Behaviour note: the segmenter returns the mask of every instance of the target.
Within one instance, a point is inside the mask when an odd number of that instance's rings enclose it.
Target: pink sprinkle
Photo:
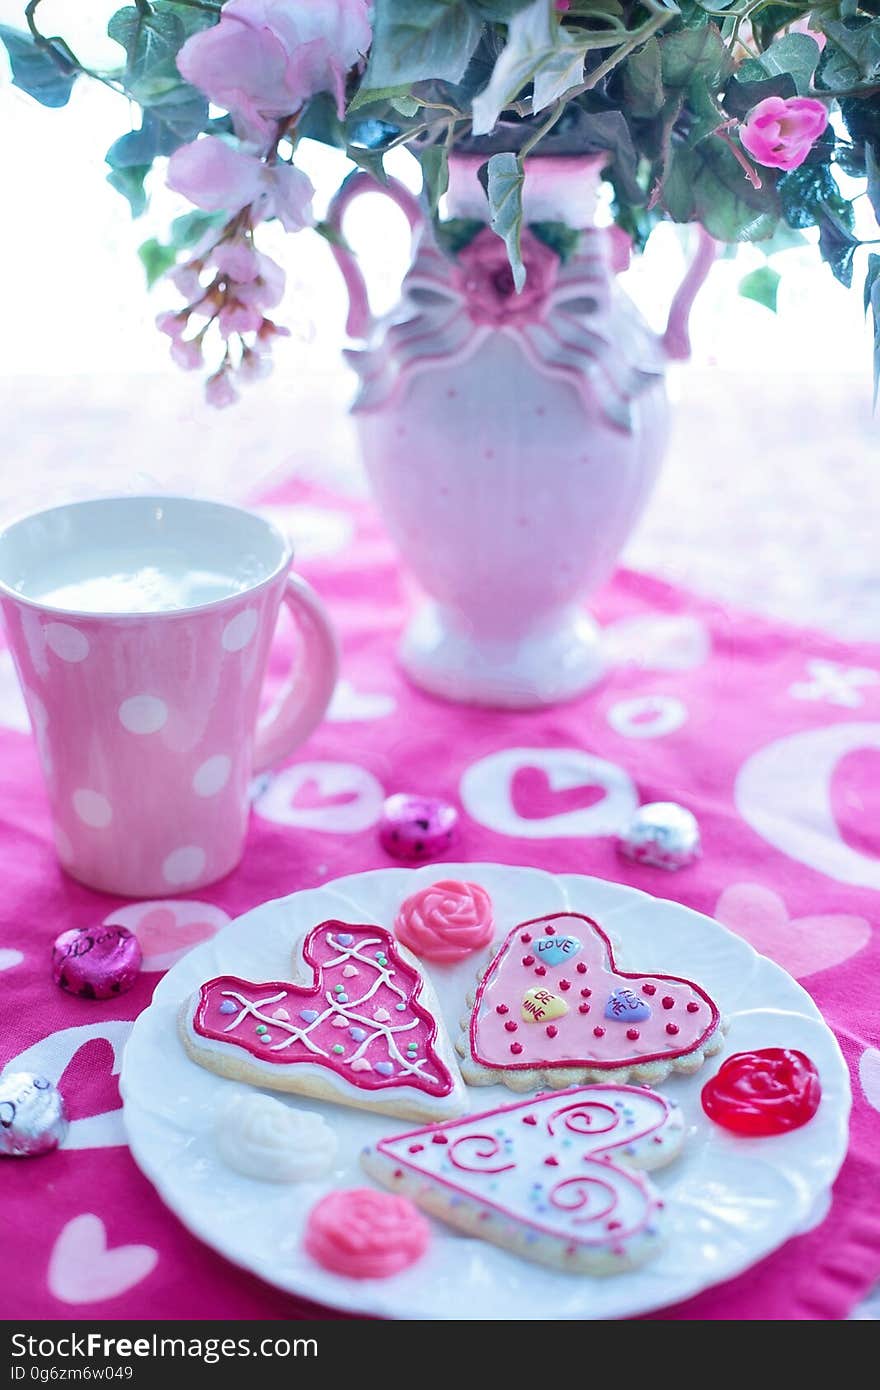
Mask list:
[[[604,1027],[596,1026],[593,1031],[595,1037],[600,1038],[605,1035],[605,1031]]]
[[[639,1030],[634,1028],[627,1029],[627,1038],[632,1041],[634,1041],[638,1039],[640,1035]]]
[[[411,1155],[422,1151],[424,1147],[422,1144],[413,1144],[408,1147],[408,1151]]]
[[[510,1020],[505,1023],[505,1027],[506,1031],[511,1032],[517,1031],[517,1024],[514,1020]]]
[[[532,1126],[536,1125],[537,1121],[536,1117],[531,1115],[527,1115],[522,1118],[522,1122]]]
[[[546,968],[542,965],[538,965],[535,969],[535,975],[542,976],[546,974]]]
[[[566,979],[562,979],[558,982],[560,990],[564,991],[569,990],[571,986],[570,982]]]
[[[687,1011],[691,1013],[697,1012],[699,1008],[699,1004],[693,1001],[690,1001],[687,1006]]]
[[[677,1025],[673,1023],[668,1023],[666,1026],[666,1030],[667,1034],[671,1035],[675,1035],[680,1031]]]
[[[496,1006],[496,1012],[500,1015],[504,1015],[510,1010],[506,1004],[500,1004]]]
[[[439,1133],[432,1136],[432,1142],[436,1144],[448,1144],[448,1139],[443,1133]]]
[[[558,1159],[553,1156],[549,1156],[544,1160],[545,1166],[558,1166]]]
[[[531,955],[525,955],[522,959],[522,964],[527,967],[532,965],[534,962],[534,957]]]
[[[515,1042],[510,1045],[510,1050],[512,1054],[517,1055],[523,1051],[522,1046],[519,1042]]]
[[[558,1030],[556,1026],[551,1024],[547,1026],[546,1031],[547,1036],[551,1039],[557,1037]]]
[[[556,930],[555,926],[551,925],[546,925],[544,929],[546,935],[552,935],[556,934]]]
[[[531,935],[528,933],[523,933],[521,936],[521,942],[524,944],[529,944],[532,939]]]
[[[588,988],[582,988],[580,993],[583,998],[590,998],[592,991]]]
[[[664,1009],[668,1010],[674,1007],[675,1000],[670,996],[664,996],[661,1002]]]
[[[656,986],[653,984],[647,983],[642,986],[642,992],[650,997],[656,993]]]
[[[583,962],[577,964],[577,972],[583,974],[587,972],[587,966]]]
[[[579,1012],[582,1014],[586,1014],[590,1012],[590,1003],[584,1002],[579,1005]]]

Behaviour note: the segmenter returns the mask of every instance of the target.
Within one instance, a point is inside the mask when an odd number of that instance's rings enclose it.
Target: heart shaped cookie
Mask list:
[[[384,927],[327,921],[309,931],[299,947],[301,982],[277,981],[254,983],[230,975],[211,979],[183,1006],[179,1027],[186,1051],[199,1064],[223,1076],[262,1087],[305,1095],[408,1118],[433,1120],[461,1114],[466,1107],[465,1094],[433,989],[408,951]],[[348,966],[357,961],[353,978]]]
[[[721,1018],[717,1005],[699,984],[679,977],[623,971],[617,967],[609,938],[595,920],[575,913],[560,913],[520,924],[510,932],[482,976],[457,1045],[465,1080],[474,1085],[502,1082],[515,1091],[575,1085],[594,1080],[660,1082],[673,1070],[691,1073],[722,1046]],[[547,942],[559,942],[559,949],[548,948]]]

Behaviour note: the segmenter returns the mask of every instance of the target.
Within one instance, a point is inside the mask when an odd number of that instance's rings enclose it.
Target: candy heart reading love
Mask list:
[[[466,1103],[430,983],[387,929],[370,925],[356,926],[330,921],[310,930],[298,948],[308,983],[277,981],[255,983],[228,976],[208,981],[191,1002],[181,1022],[182,1038],[189,1054],[202,1065],[256,1085],[361,1105],[371,1102],[376,1108],[393,1107],[394,1114],[433,1119],[461,1113]],[[359,973],[352,983],[343,984],[344,967],[354,959]],[[229,1019],[222,1006],[226,998],[234,999],[236,1011]]]
[[[621,971],[615,963],[611,942],[596,921],[576,913],[562,913],[515,926],[491,962],[480,981],[465,1037],[459,1043],[465,1079],[473,1084],[514,1083],[521,1090],[532,1078],[535,1088],[553,1083],[553,1072],[563,1070],[567,1079],[598,1079],[614,1069],[622,1080],[631,1068],[639,1067],[638,1080],[661,1081],[678,1058],[689,1057],[686,1067],[692,1071],[705,1055],[720,1048],[720,1015],[716,1004],[698,984],[678,977]],[[539,943],[572,938],[580,944],[570,967],[556,976],[551,989]],[[530,1022],[546,1025],[552,1019],[552,1027],[525,1026]],[[534,1078],[522,1076],[531,1069]]]
[[[527,1022],[546,1022],[560,1017],[568,1013],[568,1007],[564,1000],[542,988],[532,988],[524,995],[521,1006],[521,1017]]]
[[[537,957],[543,964],[555,966],[567,960],[573,959],[581,950],[581,942],[575,936],[565,936],[554,935],[540,937],[533,942],[533,949]]]

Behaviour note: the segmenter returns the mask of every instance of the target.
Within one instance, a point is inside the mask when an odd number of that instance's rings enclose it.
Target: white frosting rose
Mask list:
[[[245,1176],[274,1182],[294,1182],[321,1177],[329,1171],[336,1157],[337,1141],[335,1133],[319,1114],[289,1107],[281,1101],[254,1091],[233,1093],[223,1106],[216,1122],[216,1140],[219,1153],[227,1165]]]

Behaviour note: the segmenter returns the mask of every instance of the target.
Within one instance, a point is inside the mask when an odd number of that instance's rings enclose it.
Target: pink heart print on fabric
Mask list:
[[[793,976],[800,979],[844,962],[864,948],[871,938],[871,927],[866,919],[848,914],[823,914],[792,919],[781,896],[771,889],[755,883],[742,883],[729,886],[723,891],[715,909],[715,916],[719,921],[747,941],[759,952],[772,958]]]
[[[609,938],[595,920],[576,913],[561,913],[519,924],[508,935],[478,987],[470,1024],[470,1045],[473,1058],[484,1066],[511,1069],[572,1066],[610,1068],[681,1057],[700,1048],[716,1029],[720,1018],[716,1004],[700,986],[686,979],[658,974],[646,975],[618,970]]]
[[[521,767],[514,772],[511,783],[511,801],[516,814],[524,819],[542,819],[590,807],[603,800],[607,794],[606,787],[586,784],[560,789],[552,787],[548,774],[542,767]]]
[[[453,1077],[436,1052],[437,1020],[417,998],[423,981],[417,970],[403,959],[392,934],[382,927],[328,921],[310,930],[302,945],[302,959],[312,970],[312,984],[277,981],[257,984],[228,975],[202,985],[193,1018],[194,1033],[215,1043],[243,1050],[258,1061],[282,1068],[304,1063],[323,1066],[362,1090],[372,1093],[408,1085],[432,1097],[448,1096],[454,1088]],[[353,978],[348,966],[359,973]]]
[[[158,1252],[150,1246],[133,1244],[108,1248],[104,1223],[96,1214],[82,1214],[68,1222],[56,1241],[50,1257],[47,1280],[49,1289],[55,1298],[72,1305],[96,1303],[122,1295],[138,1284],[150,1274],[158,1262]]]
[[[230,919],[225,911],[211,903],[188,899],[173,900],[141,901],[116,910],[105,919],[104,925],[124,927],[137,935],[143,954],[142,970],[146,972],[166,971],[196,945],[213,937]]]

